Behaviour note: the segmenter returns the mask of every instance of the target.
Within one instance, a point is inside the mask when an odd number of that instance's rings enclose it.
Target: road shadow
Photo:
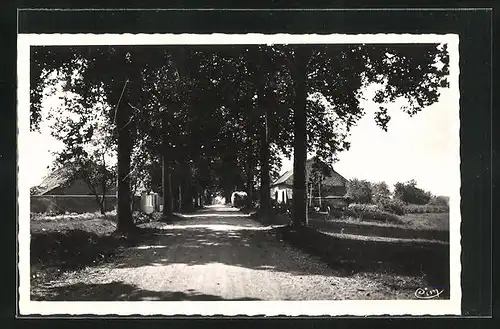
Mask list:
[[[403,244],[378,241],[364,241],[332,237],[312,229],[293,231],[286,227],[276,228],[264,226],[248,216],[233,210],[222,211],[229,216],[221,216],[221,211],[208,208],[193,214],[184,215],[181,220],[171,225],[159,223],[142,228],[134,234],[127,236],[111,235],[101,237],[84,232],[65,233],[55,241],[37,241],[41,236],[32,239],[32,260],[57,259],[62,269],[74,269],[106,262],[117,268],[133,268],[147,266],[166,266],[174,264],[184,264],[190,266],[216,263],[258,270],[285,272],[294,275],[351,276],[357,273],[366,272],[424,277],[432,284],[449,287],[449,245],[430,245],[414,243]],[[328,264],[329,269],[316,265],[322,261]],[[308,254],[318,258],[318,262],[309,261]]]
[[[241,301],[245,301],[260,300],[255,298],[248,298],[226,299],[216,295],[204,294],[192,289],[185,291],[154,291],[141,289],[134,285],[124,283],[119,281],[103,284],[93,284],[79,283],[68,285],[47,288],[31,296],[31,300],[58,301],[220,301],[224,300]]]
[[[361,272],[393,273],[403,275],[424,277],[428,284],[435,287],[449,287],[449,276],[450,272],[449,259],[449,245],[445,244],[408,243],[395,242],[345,239],[322,233],[312,228],[305,227],[298,229],[293,229],[289,227],[282,227],[277,230],[277,235],[300,250],[319,257],[333,269],[338,269],[345,273],[355,274]]]
[[[129,268],[147,266],[164,266],[172,264],[201,265],[215,263],[237,266],[258,270],[279,271],[297,275],[316,275],[351,276],[360,272],[369,272],[424,277],[436,284],[444,285],[448,283],[449,271],[449,246],[419,243],[398,243],[382,241],[368,241],[336,238],[311,229],[301,232],[292,232],[286,227],[275,228],[258,226],[248,217],[249,225],[242,225],[240,221],[230,226],[232,219],[212,221],[208,218],[204,220],[205,225],[189,222],[184,225],[166,227],[156,232],[158,240],[149,239],[150,243],[132,248],[134,257],[127,256],[121,263],[117,258],[116,268]],[[292,250],[286,249],[287,243],[296,248],[320,259],[328,264],[331,271],[327,272],[321,267],[311,266],[315,263],[293,258]]]

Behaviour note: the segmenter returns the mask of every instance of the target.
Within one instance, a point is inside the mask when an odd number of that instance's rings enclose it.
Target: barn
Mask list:
[[[333,205],[337,204],[343,204],[347,189],[346,187],[347,181],[344,177],[334,170],[332,166],[323,162],[318,161],[314,158],[306,160],[306,180],[308,183],[308,204],[313,205],[324,203],[329,203]],[[286,203],[292,199],[293,195],[293,168],[280,176],[271,186],[271,198],[278,203]],[[321,168],[321,184],[313,184],[309,178],[314,174],[314,168]]]
[[[77,213],[94,212],[100,210],[100,205],[95,195],[82,178],[75,177],[74,173],[75,171],[70,163],[53,171],[37,186],[32,189],[32,194],[30,200],[30,206],[31,212],[42,213],[58,213],[73,212]],[[105,210],[109,211],[114,209],[116,204],[116,185],[112,184],[105,190]],[[98,195],[102,195],[102,187],[96,187],[96,191]]]

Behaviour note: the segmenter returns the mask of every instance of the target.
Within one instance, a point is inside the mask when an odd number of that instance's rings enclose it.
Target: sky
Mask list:
[[[443,89],[439,102],[424,109],[412,118],[400,110],[401,104],[395,103],[387,105],[391,116],[387,133],[375,125],[374,113],[378,106],[370,100],[374,90],[366,89],[361,105],[366,111],[365,115],[352,130],[349,140],[351,144],[350,150],[338,154],[338,162],[333,164],[334,169],[347,179],[356,178],[377,182],[384,181],[392,188],[396,182],[403,182],[415,179],[418,186],[437,195],[453,195],[455,171],[449,169],[459,166],[458,153],[458,101],[453,98],[450,89]],[[31,163],[30,186],[39,185],[44,177],[50,173],[49,169],[54,159],[53,152],[61,150],[62,144],[50,135],[50,122],[44,121],[41,125],[41,132],[30,132],[30,157],[35,160]],[[43,112],[45,116],[51,107],[61,105],[57,94],[46,99],[43,104]],[[283,157],[282,173],[294,166],[293,161]]]
[[[385,181],[392,189],[395,182],[405,182],[415,178],[419,187],[429,191],[436,195],[449,195],[454,194],[455,182],[455,171],[450,169],[459,166],[458,154],[459,142],[457,125],[459,112],[457,101],[453,99],[450,90],[444,89],[438,102],[428,107],[412,117],[400,110],[400,104],[389,104],[389,113],[391,117],[387,133],[377,126],[374,119],[374,114],[378,106],[370,101],[362,101],[362,105],[367,112],[352,130],[349,140],[351,144],[350,150],[338,154],[338,161],[333,164],[334,169],[347,179],[357,178],[375,182]],[[282,172],[293,168],[293,161],[284,158]]]

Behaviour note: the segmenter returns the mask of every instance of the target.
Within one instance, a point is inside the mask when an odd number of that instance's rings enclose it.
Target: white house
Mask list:
[[[321,183],[316,186],[308,180],[316,162],[315,158],[312,158],[306,161],[306,169],[308,185],[308,197],[311,202],[321,201],[333,204],[339,204],[344,202],[344,197],[347,191],[346,186],[347,180],[333,169],[332,166],[322,162],[319,162],[323,169],[323,173]],[[279,177],[271,186],[271,198],[275,200],[279,203],[285,203],[293,198],[293,168]]]

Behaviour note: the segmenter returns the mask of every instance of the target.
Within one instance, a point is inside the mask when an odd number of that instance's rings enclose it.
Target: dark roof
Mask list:
[[[74,170],[72,165],[68,164],[59,168],[55,170],[46,177],[44,179],[38,186],[38,193],[36,194],[42,195],[46,194],[51,191],[58,187],[63,185],[72,179]]]
[[[323,183],[324,185],[335,186],[345,186],[347,180],[333,169],[332,166],[325,163],[323,163],[328,169],[328,175],[324,176]],[[271,186],[282,185],[293,186],[293,169],[287,171],[282,175],[274,182],[273,182]],[[315,158],[311,158],[306,161],[306,167],[308,176],[313,167],[312,167],[315,161]]]

